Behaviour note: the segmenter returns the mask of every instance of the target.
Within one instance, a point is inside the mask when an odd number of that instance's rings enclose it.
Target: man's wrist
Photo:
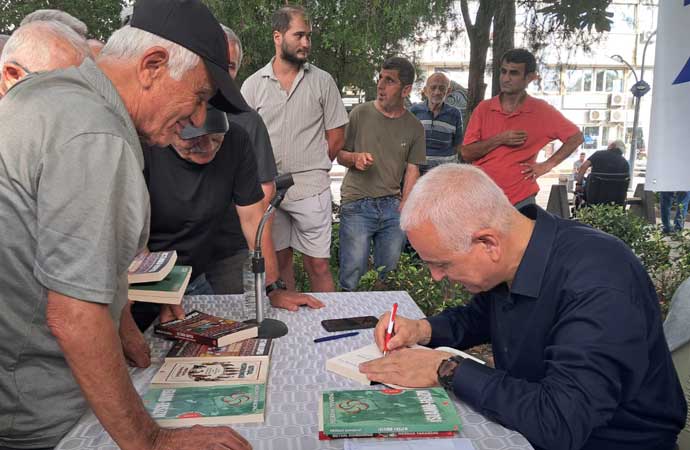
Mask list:
[[[268,284],[265,289],[266,293],[267,296],[270,297],[272,293],[280,291],[285,291],[287,288],[286,284],[282,279],[278,278],[277,280],[272,283]]]
[[[420,319],[417,324],[417,336],[418,338],[417,343],[420,345],[424,345],[428,344],[431,340],[432,334],[432,330],[431,325],[429,321],[425,319]]]

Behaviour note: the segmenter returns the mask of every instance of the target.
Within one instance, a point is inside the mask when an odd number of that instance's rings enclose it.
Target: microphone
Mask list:
[[[291,173],[286,173],[275,178],[276,190],[280,191],[281,190],[286,190],[290,187],[294,185],[294,181]]]

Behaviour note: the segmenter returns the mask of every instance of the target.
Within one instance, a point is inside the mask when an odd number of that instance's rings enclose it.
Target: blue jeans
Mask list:
[[[660,192],[660,208],[662,224],[664,233],[669,233],[672,231],[670,223],[671,208],[674,202],[674,198],[677,202],[677,207],[674,222],[674,231],[681,231],[683,228],[688,209],[688,203],[690,200],[690,192],[679,191],[677,192]]]
[[[397,265],[406,238],[400,227],[399,222],[400,214],[398,210],[401,201],[396,197],[388,196],[379,198],[367,198],[343,204],[341,210],[339,235],[340,243],[340,273],[339,277],[341,288],[346,291],[352,291],[356,289],[363,274],[367,272],[372,240],[373,242],[374,268],[383,267],[383,273],[393,270]]]

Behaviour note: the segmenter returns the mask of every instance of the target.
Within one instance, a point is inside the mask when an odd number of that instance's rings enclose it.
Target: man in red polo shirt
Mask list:
[[[578,127],[545,101],[533,98],[525,92],[530,82],[537,78],[535,57],[525,49],[512,49],[505,53],[501,59],[500,94],[488,100],[482,101],[473,111],[465,134],[461,152],[464,160],[482,168],[502,189],[512,204],[519,208],[527,204],[535,203],[535,198],[539,188],[536,179],[551,170],[570,155],[584,140]],[[537,163],[536,158],[540,149],[550,142],[557,139],[564,144],[545,162]]]

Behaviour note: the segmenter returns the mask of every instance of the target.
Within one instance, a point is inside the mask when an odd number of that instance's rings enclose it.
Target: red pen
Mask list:
[[[391,314],[389,318],[389,321],[385,337],[384,344],[384,348],[383,355],[385,356],[389,353],[388,346],[389,342],[393,335],[394,326],[397,310],[398,304],[394,303],[392,307]]]

